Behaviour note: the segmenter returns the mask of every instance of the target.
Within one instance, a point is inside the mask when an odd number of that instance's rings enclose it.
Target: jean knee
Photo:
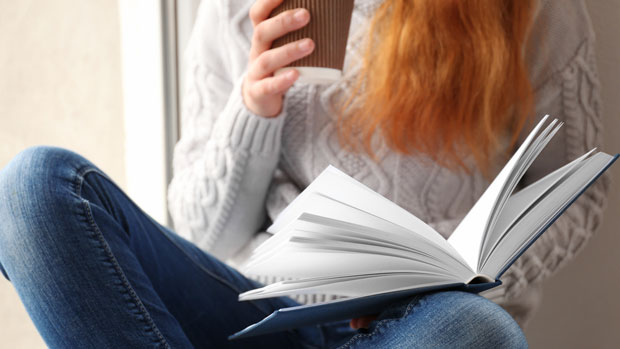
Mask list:
[[[394,304],[392,308],[382,314],[378,320],[374,322],[366,333],[359,333],[352,337],[342,348],[393,348],[527,348],[527,343],[523,334],[517,323],[502,308],[481,296],[469,293],[456,291],[443,291],[428,294],[405,301]]]
[[[48,146],[36,146],[25,149],[18,154],[2,169],[0,169],[0,194],[3,200],[18,200],[23,197],[22,193],[31,194],[36,194],[41,192],[43,186],[49,186],[71,179],[80,168],[86,165],[92,165],[90,162],[78,154],[66,149]]]
[[[62,148],[43,146],[37,146],[26,149],[13,158],[0,172],[0,250],[17,246],[21,242],[31,241],[36,239],[26,239],[25,234],[33,234],[43,229],[37,229],[49,225],[61,212],[65,212],[69,205],[69,201],[76,198],[74,190],[76,175],[79,169],[90,164],[87,160],[75,153]],[[11,253],[6,251],[0,254],[0,258]]]
[[[496,304],[479,295],[462,292],[446,292],[441,296],[446,297],[454,297],[442,307],[444,312],[443,316],[452,319],[449,332],[453,333],[453,339],[457,339],[460,344],[467,343],[466,346],[487,347],[501,347],[520,348],[527,347],[527,342],[521,329],[514,319],[502,308]]]

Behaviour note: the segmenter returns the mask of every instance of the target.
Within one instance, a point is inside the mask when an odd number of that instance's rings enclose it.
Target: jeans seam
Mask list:
[[[195,260],[195,258],[187,252],[175,241],[169,237],[159,224],[130,198],[127,195],[127,198],[131,204],[137,208],[142,214],[150,220],[160,233],[167,239],[197,267],[205,273],[216,280],[237,293],[240,293],[240,290],[230,283],[216,274],[205,268]],[[80,171],[82,177],[89,172],[95,172],[125,195],[124,191],[109,177],[104,173],[93,167],[86,166],[85,168]],[[298,335],[292,330],[284,331],[296,341],[308,348],[319,348],[305,340]],[[265,311],[253,301],[247,301],[265,316],[271,314]],[[76,191],[79,194],[81,190],[82,181],[79,181]],[[325,336],[319,328],[319,332],[323,338]],[[156,325],[152,324],[158,332]]]
[[[204,267],[199,263],[176,242],[167,235],[156,221],[145,212],[132,200],[127,195],[127,198],[144,216],[148,218],[162,235],[163,235],[182,253],[196,266],[201,270],[235,292],[240,294],[240,291],[233,285]],[[124,194],[124,191],[110,178],[104,173],[92,167],[86,166],[85,168],[78,172],[82,177],[89,172],[93,172],[98,174],[109,183],[117,188],[120,192]],[[286,332],[296,340],[302,342],[307,347],[315,348],[315,346],[302,339],[291,330],[286,330]],[[265,311],[253,301],[247,301],[251,304],[259,311],[266,316],[270,313]],[[80,194],[81,190],[82,181],[80,181],[75,189],[76,193]]]
[[[218,275],[213,273],[209,270],[205,268],[199,263],[188,253],[175,241],[170,238],[161,228],[158,224],[154,224],[157,228],[159,232],[163,235],[182,253],[189,259],[193,262],[192,263],[205,273],[217,280],[232,290],[237,293],[241,293],[236,287],[222,278]],[[293,330],[285,330],[291,336],[297,341],[302,342],[302,344],[308,348],[319,348],[314,345],[304,340],[297,335],[295,333]],[[251,304],[259,311],[265,315],[269,315],[270,313],[265,311],[253,301],[247,301]],[[320,329],[321,336],[323,336],[322,332]],[[146,216],[150,218],[147,214]]]
[[[117,278],[121,281],[122,285],[131,298],[134,304],[142,315],[142,319],[158,339],[158,342],[166,348],[170,347],[163,335],[157,327],[144,305],[130,284],[118,262],[112,252],[103,235],[93,217],[89,201],[82,199],[82,204],[84,211],[84,215],[87,219],[91,227],[94,231],[95,236],[90,236],[96,239],[104,253],[111,263]],[[89,165],[84,166],[76,171],[76,178],[74,183],[75,187],[73,188],[76,195],[81,198],[81,192],[83,183],[86,175],[92,172],[102,175],[102,173]],[[107,178],[104,174],[103,178]],[[148,330],[145,332],[148,334]]]
[[[367,338],[377,334],[380,329],[384,329],[388,328],[393,325],[394,322],[397,322],[408,316],[415,307],[418,306],[422,297],[418,295],[412,298],[404,312],[399,318],[395,319],[385,319],[378,322],[375,326],[374,330],[370,333],[356,334],[351,339],[337,349],[343,349],[351,347],[352,344],[363,338]]]
[[[233,285],[218,275],[205,268],[199,263],[188,253],[175,241],[170,238],[161,228],[159,224],[155,221],[145,212],[136,204],[130,199],[130,202],[146,217],[150,220],[160,233],[166,237],[173,245],[189,259],[201,270],[235,292],[237,293],[241,293],[241,291]],[[95,172],[103,176],[103,178],[116,187],[120,191],[124,193],[115,183],[104,174],[97,170],[91,168],[91,171],[86,172]],[[248,302],[252,304],[265,315],[269,315],[264,311],[252,301]]]
[[[169,237],[167,233],[163,230],[159,224],[136,204],[131,201],[134,206],[148,218],[162,235],[169,241],[184,255],[196,266],[203,272],[205,273],[233,291],[238,294],[241,293],[239,289],[229,282],[198,263],[194,257],[190,254],[175,241]],[[295,333],[293,329],[284,331],[289,334],[295,340],[306,347],[311,349],[316,348],[320,348],[308,342]],[[270,315],[270,313],[264,310],[253,301],[246,301],[253,306],[265,316]],[[122,191],[112,180],[105,176],[103,177],[115,186],[122,192]],[[324,338],[323,331],[319,329],[320,336]]]

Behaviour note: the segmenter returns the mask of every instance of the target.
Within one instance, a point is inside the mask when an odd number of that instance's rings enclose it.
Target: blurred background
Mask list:
[[[0,169],[19,152],[29,146],[42,144],[62,146],[82,154],[108,173],[125,191],[159,222],[169,224],[165,203],[165,190],[171,176],[171,150],[178,136],[178,107],[182,98],[176,86],[182,86],[182,51],[188,36],[199,0],[88,0],[21,1],[0,0]],[[613,184],[603,226],[575,260],[545,283],[543,304],[525,332],[533,348],[559,347],[566,348],[613,348],[620,344],[620,255],[617,251],[620,246],[620,165],[612,169]],[[597,35],[597,56],[603,91],[606,133],[606,153],[620,152],[620,43],[620,0],[599,0],[587,2]],[[0,348],[41,348],[45,347],[9,282],[0,277]]]

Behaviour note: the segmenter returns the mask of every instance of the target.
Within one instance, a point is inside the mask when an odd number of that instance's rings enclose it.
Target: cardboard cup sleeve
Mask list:
[[[285,11],[300,8],[306,8],[310,13],[310,21],[305,27],[287,34],[275,40],[272,45],[272,49],[306,38],[312,38],[315,44],[315,49],[310,55],[302,58],[275,72],[278,75],[287,71],[294,67],[300,72],[299,82],[314,83],[318,84],[325,83],[331,83],[341,78],[354,3],[354,0],[284,0],[284,2],[271,13],[270,17],[274,17]]]

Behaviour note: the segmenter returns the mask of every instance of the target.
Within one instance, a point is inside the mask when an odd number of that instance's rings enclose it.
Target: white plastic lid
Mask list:
[[[313,84],[329,84],[339,80],[342,76],[342,72],[336,69],[320,67],[287,67],[276,70],[273,76],[277,76],[286,72],[293,69],[297,69],[300,74],[297,82]]]

